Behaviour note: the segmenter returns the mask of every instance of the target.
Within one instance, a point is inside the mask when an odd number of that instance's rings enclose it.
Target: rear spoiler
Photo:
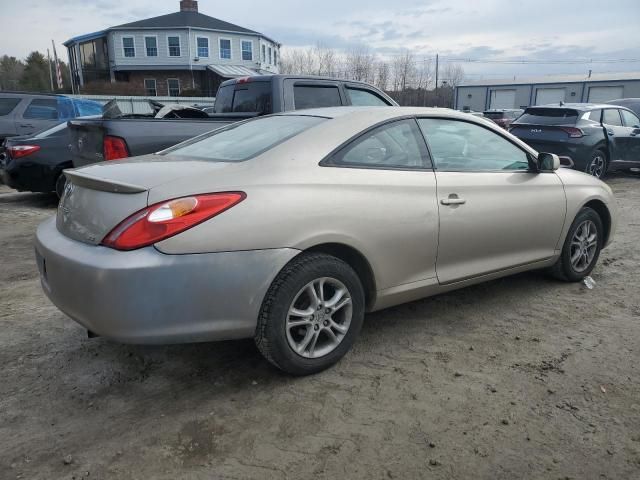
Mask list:
[[[75,170],[64,170],[64,173],[67,179],[73,184],[78,186],[106,192],[129,194],[145,192],[147,188],[123,182],[102,179],[98,177],[87,175]]]

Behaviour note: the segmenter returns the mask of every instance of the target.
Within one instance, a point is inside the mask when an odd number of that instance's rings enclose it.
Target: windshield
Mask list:
[[[525,110],[524,114],[517,120],[517,123],[522,124],[549,125],[575,125],[578,118],[578,113],[576,110],[563,108],[530,108]]]
[[[219,88],[215,104],[215,113],[256,112],[266,114],[271,112],[271,82],[247,82],[245,83],[235,83]]]
[[[161,152],[162,155],[182,156],[205,160],[231,162],[247,160],[260,154],[318,124],[327,120],[327,118],[310,116],[284,115],[282,116],[266,117],[234,124],[198,137]]]

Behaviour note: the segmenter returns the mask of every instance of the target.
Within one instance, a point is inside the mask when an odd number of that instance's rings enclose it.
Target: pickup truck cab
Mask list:
[[[266,75],[238,78],[223,82],[218,90],[214,107],[205,111],[209,114],[207,118],[157,118],[153,116],[121,115],[116,118],[81,119],[69,121],[73,166],[78,167],[93,163],[153,153],[162,150],[200,134],[243,120],[257,116],[302,109],[337,106],[398,106],[391,98],[379,89],[362,82],[312,76]]]

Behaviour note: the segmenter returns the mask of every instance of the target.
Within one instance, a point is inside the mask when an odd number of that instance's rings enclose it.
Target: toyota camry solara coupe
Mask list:
[[[216,130],[156,154],[67,171],[68,182],[56,216],[38,226],[36,252],[43,288],[54,304],[92,333],[128,343],[170,343],[252,338],[269,362],[292,374],[308,374],[327,368],[347,353],[359,333],[365,313],[522,271],[545,268],[564,281],[579,281],[592,272],[600,252],[610,241],[617,221],[611,189],[595,177],[568,169],[560,169],[556,155],[540,154],[490,121],[446,109],[345,107],[302,111],[253,119]]]

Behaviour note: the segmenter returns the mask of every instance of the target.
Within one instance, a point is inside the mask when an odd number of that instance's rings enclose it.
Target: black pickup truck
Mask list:
[[[192,109],[184,115],[191,118],[180,118],[180,111],[176,109],[175,114],[158,118],[154,116],[124,115],[105,112],[102,118],[73,120],[68,123],[71,139],[70,143],[73,165],[77,167],[92,163],[152,153],[162,150],[192,137],[227,125],[231,123],[261,115],[311,108],[342,106],[398,106],[395,102],[382,91],[366,83],[312,76],[269,75],[238,78],[226,81],[219,86],[214,106],[198,115]]]

